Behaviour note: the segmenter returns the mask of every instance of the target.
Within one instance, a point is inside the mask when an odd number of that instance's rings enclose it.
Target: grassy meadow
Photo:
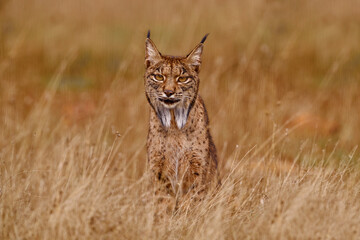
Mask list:
[[[360,239],[360,71],[360,2],[355,0],[294,0],[194,1],[56,0],[3,0],[0,6],[0,239]],[[222,184],[220,190],[197,206],[160,222],[154,221],[154,203],[147,173],[146,148],[149,108],[144,92],[144,42],[148,28],[154,42],[163,54],[186,55],[206,33],[210,33],[204,47],[200,92],[209,113],[211,130],[218,152]]]

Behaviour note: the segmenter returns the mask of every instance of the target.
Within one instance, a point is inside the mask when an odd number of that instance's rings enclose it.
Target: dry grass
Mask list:
[[[0,9],[0,239],[360,239],[360,170],[358,144],[360,140],[360,70],[360,6],[358,1],[250,1],[170,1],[160,0],[148,2],[134,1],[49,1],[2,1]],[[154,206],[146,174],[145,143],[149,108],[143,93],[143,69],[144,39],[148,28],[161,51],[171,54],[186,54],[207,31],[211,33],[205,45],[200,92],[206,103],[211,121],[211,127],[220,157],[220,169],[223,183],[219,191],[195,208],[159,223],[154,222]]]

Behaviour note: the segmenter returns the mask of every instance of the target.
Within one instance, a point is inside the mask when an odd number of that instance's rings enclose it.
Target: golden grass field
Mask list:
[[[282,1],[278,0],[142,1],[109,0],[45,1],[37,0],[15,1],[0,1],[0,239],[360,239],[360,156],[358,147],[360,138],[360,2],[355,0]],[[200,91],[208,109],[212,134],[217,147],[222,185],[218,192],[206,199],[198,206],[159,222],[154,221],[154,203],[147,176],[146,143],[149,107],[144,94],[143,78],[144,68],[144,42],[148,28],[161,53],[185,56],[201,39],[205,33],[210,33],[204,49]]]

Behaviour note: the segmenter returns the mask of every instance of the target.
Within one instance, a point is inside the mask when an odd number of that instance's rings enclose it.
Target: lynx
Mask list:
[[[146,97],[150,106],[150,119],[147,143],[147,156],[153,184],[156,188],[155,194],[159,194],[181,198],[189,195],[192,199],[197,196],[200,200],[212,186],[216,186],[218,182],[217,157],[216,149],[210,133],[208,115],[203,100],[198,94],[200,80],[199,75],[203,46],[208,34],[200,42],[187,56],[183,57],[164,55],[160,53],[151,39],[149,30],[145,44],[145,65],[146,69],[144,80]]]

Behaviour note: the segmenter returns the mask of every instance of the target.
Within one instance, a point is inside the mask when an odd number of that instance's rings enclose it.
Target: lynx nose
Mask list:
[[[174,94],[174,91],[172,90],[165,89],[164,92],[167,97],[169,97]]]

